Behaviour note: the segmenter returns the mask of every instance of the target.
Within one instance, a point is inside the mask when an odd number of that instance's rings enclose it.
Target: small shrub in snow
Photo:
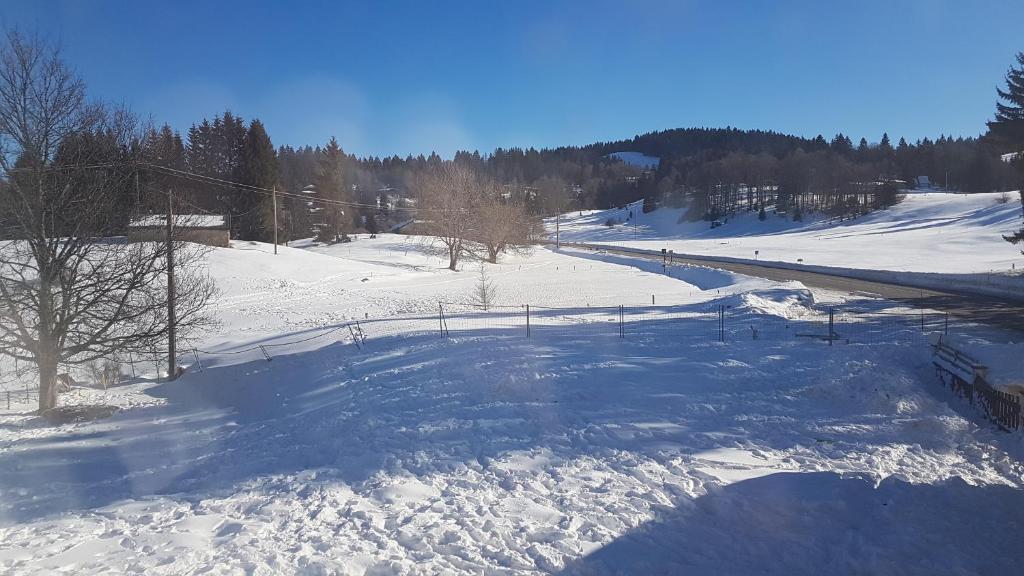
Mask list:
[[[482,307],[485,312],[493,305],[497,296],[497,291],[492,282],[487,274],[485,265],[481,263],[478,281],[472,295],[472,304]]]

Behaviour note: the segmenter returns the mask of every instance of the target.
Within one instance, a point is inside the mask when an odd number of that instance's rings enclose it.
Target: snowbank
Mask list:
[[[678,256],[690,259],[707,261],[711,266],[716,262],[726,262],[750,264],[773,268],[798,270],[901,285],[925,289],[983,295],[1024,301],[1024,275],[988,274],[959,274],[916,272],[907,272],[813,265],[797,263],[723,256],[712,256],[674,252]],[[661,255],[661,250],[637,248],[615,245],[617,250],[642,254]],[[573,245],[598,250],[612,246],[610,243],[590,244],[578,243]]]

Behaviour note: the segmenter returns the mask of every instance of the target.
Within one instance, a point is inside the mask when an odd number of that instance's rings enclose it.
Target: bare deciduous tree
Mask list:
[[[539,228],[527,211],[524,203],[519,199],[514,198],[510,193],[504,192],[500,186],[490,183],[483,186],[483,192],[479,198],[476,209],[476,220],[473,239],[486,251],[486,260],[491,263],[496,263],[499,255],[509,250],[519,250],[527,247],[540,236],[536,234]]]
[[[62,63],[57,50],[40,40],[9,31],[0,50],[0,210],[8,239],[0,242],[0,354],[33,364],[38,370],[40,412],[56,406],[58,365],[78,365],[132,351],[152,350],[168,334],[167,254],[171,247],[175,248],[178,334],[206,321],[202,313],[214,290],[209,281],[194,270],[201,253],[180,243],[151,242],[129,243],[124,238],[124,204],[136,200],[131,183],[134,179],[134,155],[138,153],[138,131],[132,115],[87,102],[83,83]]]
[[[482,185],[477,175],[471,168],[451,162],[445,162],[423,178],[418,184],[418,199],[422,223],[418,228],[425,234],[435,238],[445,246],[449,261],[448,269],[455,271],[477,224],[477,207],[479,203]]]

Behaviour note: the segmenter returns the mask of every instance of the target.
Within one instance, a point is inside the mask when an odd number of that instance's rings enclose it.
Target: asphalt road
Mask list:
[[[951,319],[983,324],[1024,333],[1024,303],[977,295],[921,289],[897,284],[869,281],[822,273],[761,266],[752,264],[717,261],[706,259],[691,259],[674,255],[673,262],[721,269],[741,274],[778,281],[799,281],[806,286],[851,293],[865,293],[917,307],[949,313]],[[601,250],[611,253],[660,261],[662,255],[640,253],[602,245]]]

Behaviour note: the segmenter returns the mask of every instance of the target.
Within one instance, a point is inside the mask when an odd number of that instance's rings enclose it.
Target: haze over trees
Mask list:
[[[897,190],[915,187],[922,176],[938,188],[967,192],[984,192],[1016,188],[1018,173],[998,157],[1005,144],[993,134],[978,138],[927,138],[912,142],[883,133],[876,144],[840,133],[827,140],[822,136],[807,138],[760,130],[691,128],[652,132],[627,140],[549,149],[499,148],[488,154],[460,151],[450,160],[511,193],[526,212],[534,216],[579,209],[607,208],[643,199],[645,212],[661,205],[688,207],[688,218],[714,219],[743,211],[759,212],[763,209],[797,218],[814,211],[845,218],[897,202]],[[165,126],[144,138],[143,154],[153,162],[229,182],[261,182],[262,194],[215,182],[179,178],[173,183],[183,208],[230,215],[235,238],[261,240],[272,238],[271,187],[290,194],[277,202],[280,240],[314,236],[325,242],[345,241],[353,231],[373,232],[412,218],[419,184],[446,162],[438,154],[362,158],[346,153],[336,138],[320,146],[270,148],[270,137],[257,118],[247,122],[229,111],[211,120],[205,119],[192,126],[184,139]],[[634,167],[610,155],[627,149],[660,159],[654,168]],[[306,200],[294,195],[305,190]]]

